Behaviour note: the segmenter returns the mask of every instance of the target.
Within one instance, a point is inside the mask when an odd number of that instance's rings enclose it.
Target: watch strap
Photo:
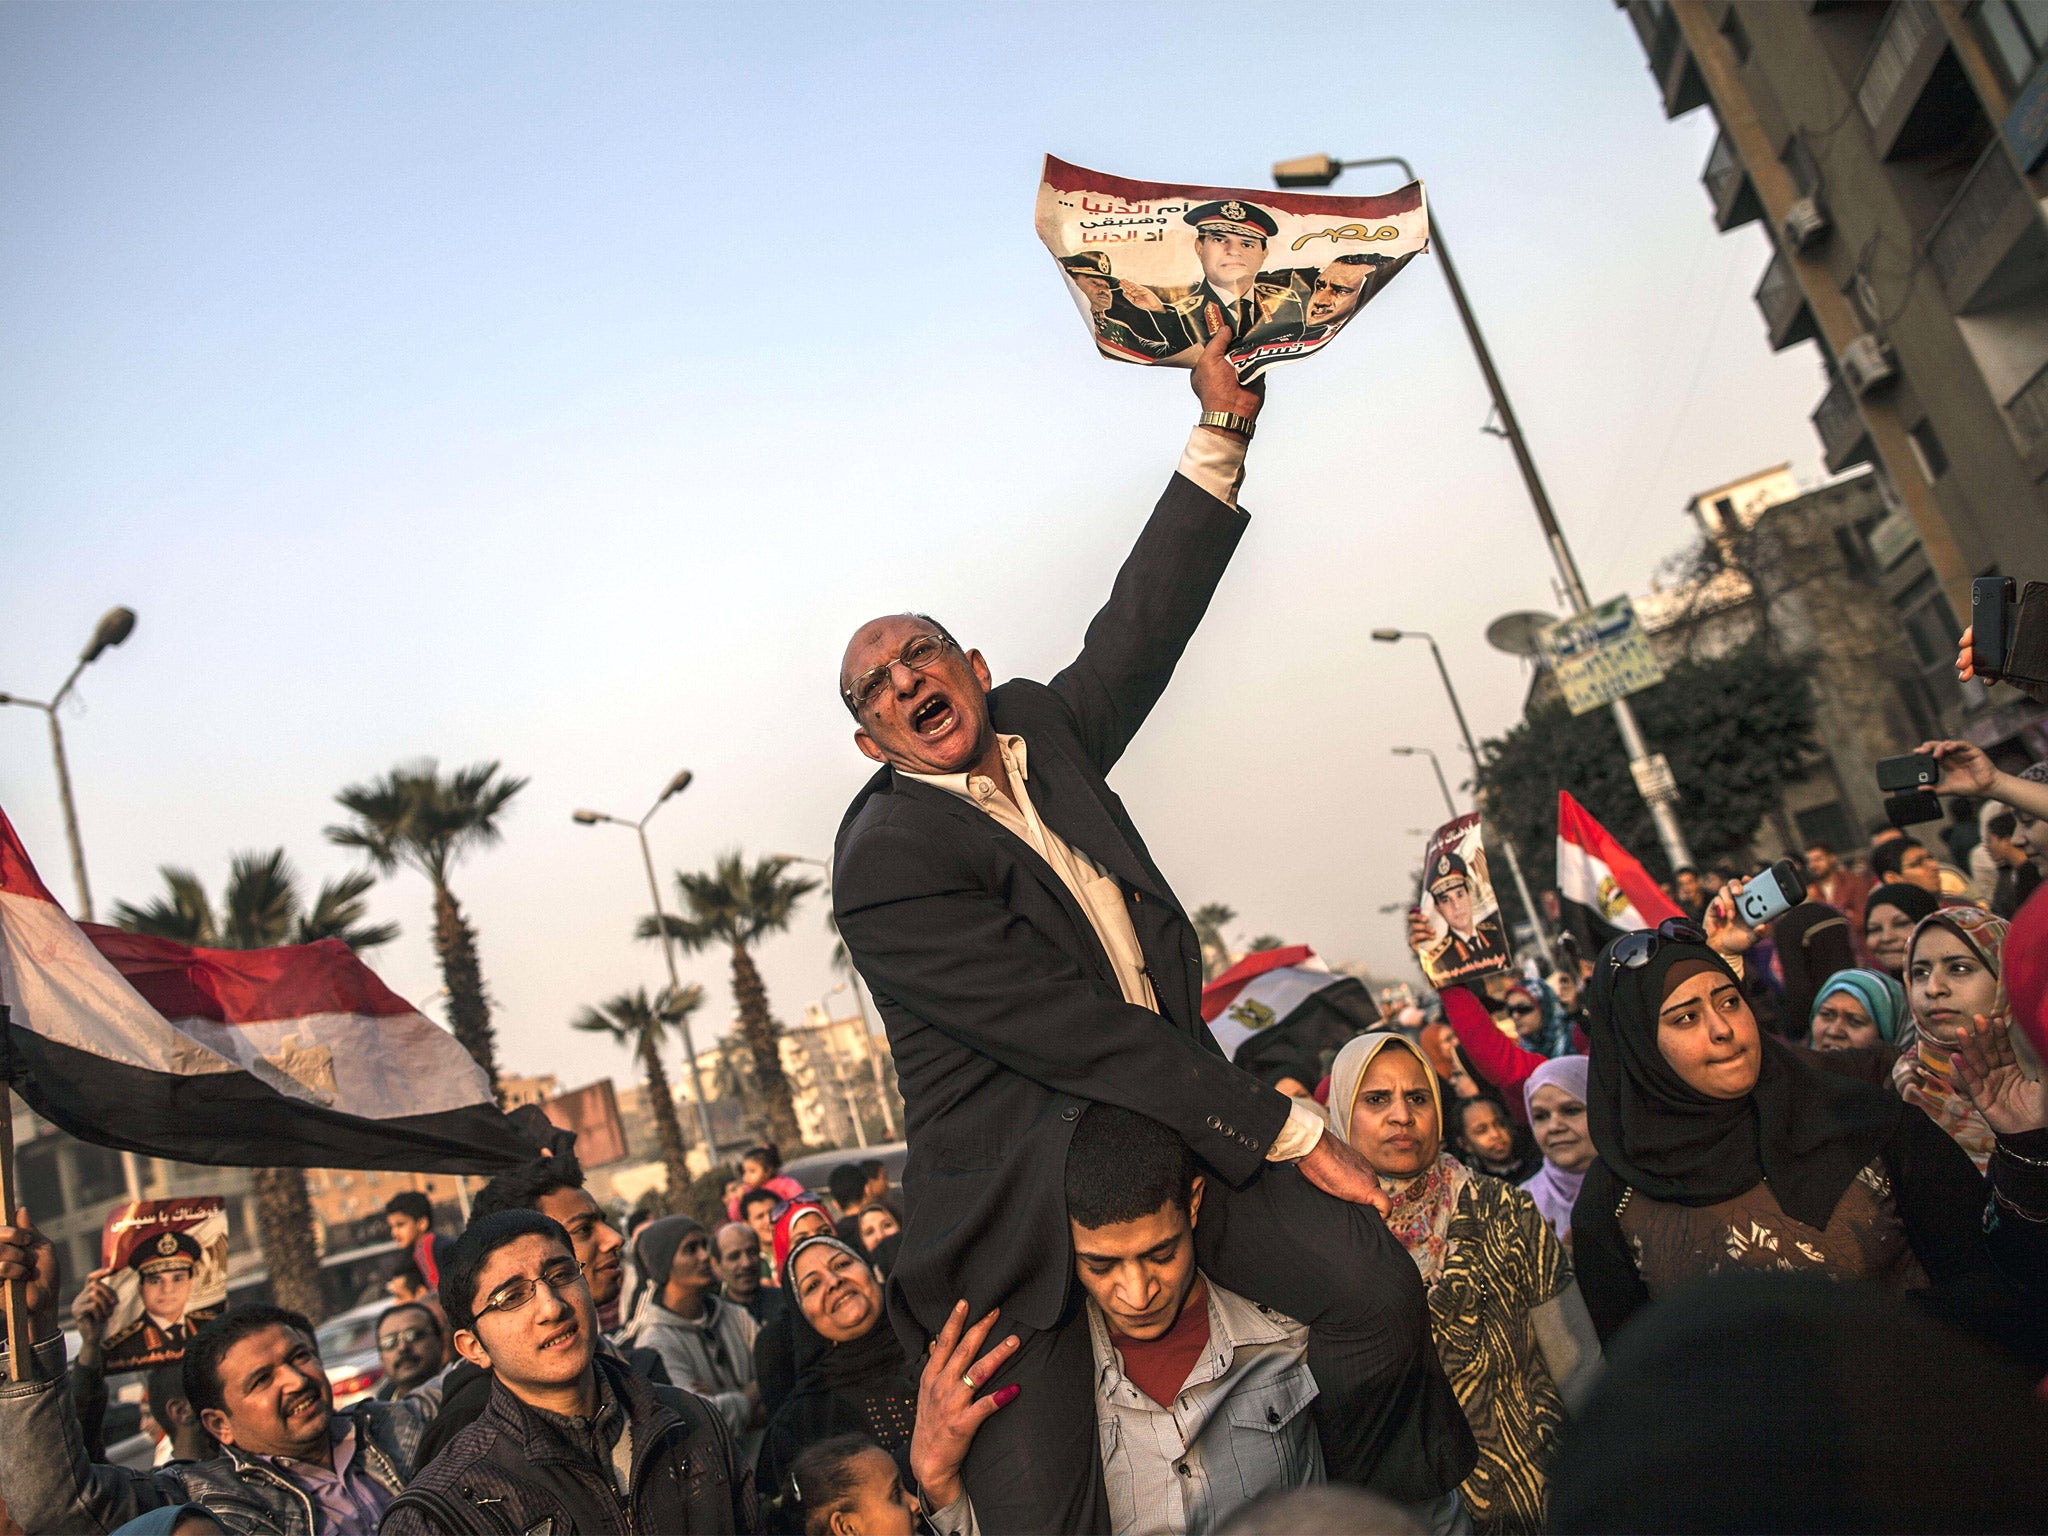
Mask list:
[[[1216,428],[1237,433],[1249,440],[1254,436],[1255,426],[1252,418],[1231,412],[1210,410],[1201,414],[1197,425]]]

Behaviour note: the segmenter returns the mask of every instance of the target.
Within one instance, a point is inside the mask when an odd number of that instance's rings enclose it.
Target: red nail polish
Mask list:
[[[999,1407],[1006,1406],[1016,1398],[1021,1392],[1021,1385],[1012,1384],[998,1391],[995,1395],[995,1401]]]

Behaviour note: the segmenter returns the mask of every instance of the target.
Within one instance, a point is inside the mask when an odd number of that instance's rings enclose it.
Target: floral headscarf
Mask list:
[[[1555,991],[1541,979],[1531,982],[1515,981],[1506,990],[1508,998],[1519,992],[1537,1006],[1541,1022],[1534,1035],[1519,1037],[1518,1044],[1549,1059],[1572,1053],[1572,1021]]]
[[[1404,1183],[1381,1176],[1380,1181],[1393,1203],[1385,1224],[1418,1265],[1424,1284],[1433,1284],[1442,1274],[1448,1254],[1448,1228],[1460,1197],[1475,1176],[1442,1148],[1442,1098],[1435,1072],[1421,1050],[1398,1034],[1381,1031],[1358,1036],[1346,1044],[1333,1062],[1329,1106],[1332,1128],[1341,1139],[1351,1142],[1351,1121],[1366,1073],[1379,1053],[1391,1046],[1410,1052],[1423,1067],[1437,1112],[1437,1146],[1433,1163],[1424,1172]]]
[[[1980,1173],[1985,1171],[1996,1142],[1995,1134],[1955,1079],[1954,1048],[1920,1029],[1917,1013],[1901,1035],[1902,1053],[1893,1070],[1893,1082],[1903,1099],[1923,1109],[1970,1155]],[[1990,1017],[1994,1022],[2007,1016],[2009,1005],[2003,974],[2003,955],[2009,926],[2004,920],[1975,908],[1959,907],[1943,909],[1921,920],[1908,943],[1907,976],[1920,941],[1932,928],[1941,927],[1958,938],[1998,982]]]

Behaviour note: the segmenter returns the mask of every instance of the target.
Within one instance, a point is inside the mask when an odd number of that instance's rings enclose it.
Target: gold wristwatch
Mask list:
[[[1238,433],[1248,441],[1254,436],[1255,426],[1253,419],[1236,413],[1210,410],[1201,414],[1197,425],[1216,428]]]

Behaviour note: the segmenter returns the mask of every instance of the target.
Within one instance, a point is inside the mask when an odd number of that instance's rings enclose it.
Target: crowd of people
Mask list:
[[[1806,848],[1807,899],[1764,924],[1744,920],[1742,870],[1676,870],[1666,893],[1683,915],[1458,985],[1265,1077],[1228,1060],[1200,1018],[1200,944],[1107,776],[1159,698],[1248,521],[1236,501],[1263,391],[1236,382],[1221,316],[1193,379],[1203,418],[1076,660],[1050,682],[994,682],[986,660],[926,615],[885,615],[848,643],[838,690],[876,772],[845,817],[835,860],[835,919],[886,1020],[909,1125],[900,1189],[884,1163],[850,1160],[811,1190],[765,1145],[745,1154],[714,1219],[600,1208],[567,1145],[489,1183],[452,1239],[417,1195],[386,1213],[403,1261],[375,1335],[385,1378],[375,1395],[337,1407],[309,1320],[277,1306],[233,1306],[196,1332],[179,1367],[148,1382],[165,1449],[149,1471],[108,1465],[97,1442],[104,1287],[88,1276],[72,1307],[80,1357],[65,1359],[57,1251],[22,1212],[0,1227],[0,1277],[25,1285],[35,1370],[0,1387],[0,1500],[17,1529],[340,1536],[486,1532],[1182,1533],[2034,1528],[2048,1503],[2048,1094],[2047,772],[2006,773],[1964,741],[1924,743],[1955,812],[1935,843],[1887,824],[1864,850]]]

